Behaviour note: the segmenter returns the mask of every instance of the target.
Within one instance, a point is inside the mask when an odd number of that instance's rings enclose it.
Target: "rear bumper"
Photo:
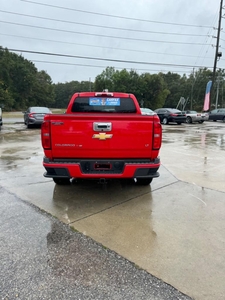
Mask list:
[[[41,125],[43,123],[43,119],[37,120],[38,119],[29,118],[28,120],[28,124],[33,125],[31,124],[36,125]]]
[[[65,160],[57,161],[51,161],[44,156],[43,165],[46,170],[44,174],[45,177],[56,178],[75,178],[98,179],[103,178],[107,179],[132,178],[152,178],[159,177],[158,170],[160,166],[160,159],[158,158],[151,160],[144,160],[142,159],[138,160],[134,159],[124,160],[115,160],[111,159],[107,160],[93,160],[81,160],[79,161],[75,160],[69,161]]]

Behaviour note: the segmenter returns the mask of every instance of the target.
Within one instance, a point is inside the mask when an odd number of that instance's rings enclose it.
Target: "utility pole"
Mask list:
[[[213,87],[215,79],[216,69],[218,58],[220,58],[222,54],[223,53],[219,52],[219,43],[221,27],[222,12],[223,4],[223,0],[221,0],[220,5],[219,17],[218,26],[217,36],[216,49],[214,63],[212,79],[211,91],[212,91],[210,99],[211,98],[212,100],[213,96],[212,98],[213,91]],[[210,102],[211,104],[211,101]]]
[[[190,108],[192,111],[193,107],[193,95],[194,81],[195,83],[194,76],[194,67],[193,69],[193,76],[192,80],[191,95]]]

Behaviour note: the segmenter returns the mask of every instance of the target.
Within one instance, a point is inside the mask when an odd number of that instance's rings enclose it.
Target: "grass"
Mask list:
[[[2,117],[5,118],[23,118],[23,113],[22,111],[8,112],[4,112],[3,110],[2,115]],[[64,113],[66,109],[62,109],[53,108],[49,109],[53,112],[51,113],[58,114],[62,114]]]

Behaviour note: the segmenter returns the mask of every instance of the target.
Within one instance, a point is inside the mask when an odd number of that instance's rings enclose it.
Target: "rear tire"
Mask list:
[[[152,182],[153,178],[136,178],[136,184],[139,185],[148,185]]]
[[[168,124],[168,120],[165,116],[162,121],[163,124],[166,125]]]
[[[225,117],[223,117],[222,122],[224,122],[225,124]]]
[[[53,180],[56,184],[61,185],[69,185],[70,183],[70,179],[68,178],[53,178]]]
[[[201,124],[205,121],[200,120],[202,121],[199,121],[197,122]]]
[[[186,120],[187,123],[190,124],[192,123],[192,118],[188,116]]]

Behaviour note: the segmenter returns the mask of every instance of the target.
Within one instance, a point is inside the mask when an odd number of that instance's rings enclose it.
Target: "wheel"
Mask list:
[[[222,119],[222,123],[223,121],[225,124],[225,117],[223,117]]]
[[[181,125],[181,122],[177,122],[178,125]]]
[[[218,120],[213,120],[213,122],[216,122]]]
[[[189,115],[186,120],[187,123],[190,124],[192,123],[192,119]]]
[[[60,178],[53,178],[53,180],[56,184],[61,185],[69,185],[70,183],[70,179],[68,178],[62,178],[58,177]]]
[[[28,122],[27,124],[27,127],[28,129],[32,127],[31,126]]]
[[[136,178],[136,184],[139,185],[148,185],[152,182],[153,178]]]
[[[200,121],[197,122],[201,124],[205,121],[202,120]]]
[[[165,116],[162,121],[163,124],[166,125],[168,124],[168,120]]]

